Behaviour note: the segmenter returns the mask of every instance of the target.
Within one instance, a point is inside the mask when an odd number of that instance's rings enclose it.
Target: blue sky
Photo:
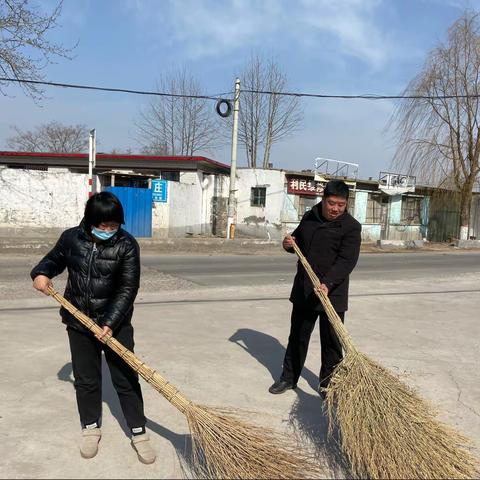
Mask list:
[[[480,1],[445,0],[252,0],[65,0],[59,28],[49,37],[70,47],[79,41],[73,61],[61,60],[43,70],[46,79],[50,81],[153,90],[157,79],[182,66],[204,85],[207,94],[231,91],[235,77],[253,51],[274,56],[287,75],[292,90],[327,94],[400,93],[421,67],[428,51],[444,38],[449,25],[461,15],[465,7],[480,9]],[[274,146],[271,158],[276,168],[304,169],[313,167],[314,157],[321,156],[360,164],[360,177],[378,177],[379,170],[389,170],[395,143],[385,128],[395,105],[392,101],[306,99],[304,103],[305,117],[299,132]],[[113,148],[138,148],[135,118],[147,99],[139,96],[48,88],[46,99],[37,104],[23,94],[18,87],[8,87],[8,96],[0,96],[0,149],[7,149],[6,138],[12,135],[11,125],[27,128],[54,120],[70,124],[80,123],[96,129],[99,142],[98,151],[109,151]],[[229,147],[206,153],[213,159],[230,163]],[[239,151],[239,165],[245,167],[245,156]],[[46,8],[56,2],[45,0],[38,2]]]

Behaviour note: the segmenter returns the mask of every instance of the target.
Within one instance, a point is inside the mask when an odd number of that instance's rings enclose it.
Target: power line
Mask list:
[[[279,92],[264,90],[242,89],[242,93],[250,93],[270,95],[281,96],[304,97],[334,99],[357,99],[374,100],[397,99],[425,99],[429,100],[438,99],[476,98],[480,98],[480,94],[452,95],[389,95],[373,94],[351,95],[318,94],[297,92]]]
[[[142,95],[147,95],[167,97],[188,98],[197,99],[218,100],[222,98],[223,96],[232,94],[232,92],[227,92],[214,95],[196,95],[168,93],[163,92],[147,91],[108,87],[103,87],[87,85],[83,85],[64,83],[20,79],[4,77],[0,77],[0,81],[30,84],[58,87],[79,89],[101,91],[123,93]]]
[[[450,95],[392,95],[370,94],[352,95],[340,94],[336,95],[332,94],[320,94],[301,92],[279,92],[268,90],[242,89],[240,93],[249,93],[280,96],[303,97],[309,98],[332,99],[345,99],[349,100],[354,99],[374,100],[399,99],[414,99],[423,100],[480,98],[480,94]],[[136,90],[120,88],[73,84],[12,78],[4,77],[0,77],[0,82],[10,82],[41,85],[48,86],[89,90],[144,95],[167,97],[187,98],[212,100],[217,101],[233,94],[234,92],[226,92],[213,95],[205,95],[179,94],[163,92]],[[232,99],[225,99],[232,101]]]

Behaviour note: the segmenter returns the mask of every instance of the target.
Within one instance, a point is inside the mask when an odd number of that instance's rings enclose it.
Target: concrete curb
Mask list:
[[[454,245],[458,248],[463,249],[479,249],[480,247],[480,240],[456,240]]]
[[[377,240],[377,246],[382,249],[419,249],[424,247],[424,240]]]
[[[277,253],[281,254],[283,250],[280,242],[257,239],[240,239],[228,240],[224,238],[197,238],[193,239],[185,238],[177,239],[163,239],[165,240],[140,239],[139,244],[143,252],[148,253],[211,254],[242,254]]]
[[[224,238],[208,237],[195,237],[191,238],[170,238],[166,239],[146,238],[137,239],[144,254],[194,254],[206,255],[211,254],[252,255],[258,254],[279,255],[284,253],[280,241],[250,238],[237,238],[233,240],[228,240]],[[361,252],[381,254],[386,253],[400,253],[406,250],[412,253],[433,252],[441,252],[460,253],[466,250],[480,250],[480,241],[458,241],[456,245],[448,244],[433,244],[421,241],[387,241],[383,240],[376,243],[362,243]],[[0,237],[0,255],[41,255],[47,253],[55,244],[58,237],[20,239],[8,237]]]
[[[189,253],[193,254],[198,253],[246,253],[274,251],[278,250],[284,252],[281,248],[281,242],[272,240],[254,239],[244,239],[240,238],[232,240],[228,240],[224,238],[181,238],[159,239],[141,238],[137,240],[143,252],[167,253]],[[17,239],[9,238],[0,238],[0,253],[47,253],[55,244],[58,238],[41,238],[23,239],[19,242]]]

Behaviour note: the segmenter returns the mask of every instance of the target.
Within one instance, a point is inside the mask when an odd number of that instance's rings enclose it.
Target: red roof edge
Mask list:
[[[95,158],[111,159],[142,160],[177,161],[206,162],[210,164],[221,168],[230,169],[231,166],[203,156],[166,156],[144,155],[109,154],[103,153],[97,153]],[[32,152],[4,151],[0,151],[0,157],[12,156],[25,157],[35,157],[46,158],[50,157],[63,158],[88,158],[88,153],[76,153]]]

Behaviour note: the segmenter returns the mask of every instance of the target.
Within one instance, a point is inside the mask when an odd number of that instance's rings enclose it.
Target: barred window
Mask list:
[[[421,224],[421,205],[422,197],[412,197],[406,196],[402,198],[401,217],[401,222],[409,224]]]
[[[251,206],[264,207],[265,207],[266,203],[266,187],[252,187],[251,190]]]
[[[301,219],[306,212],[312,209],[314,205],[318,204],[318,200],[316,196],[299,196],[299,198],[298,217],[300,221]]]
[[[381,223],[382,215],[382,199],[381,194],[377,193],[368,193],[367,205],[366,218],[365,223]]]

